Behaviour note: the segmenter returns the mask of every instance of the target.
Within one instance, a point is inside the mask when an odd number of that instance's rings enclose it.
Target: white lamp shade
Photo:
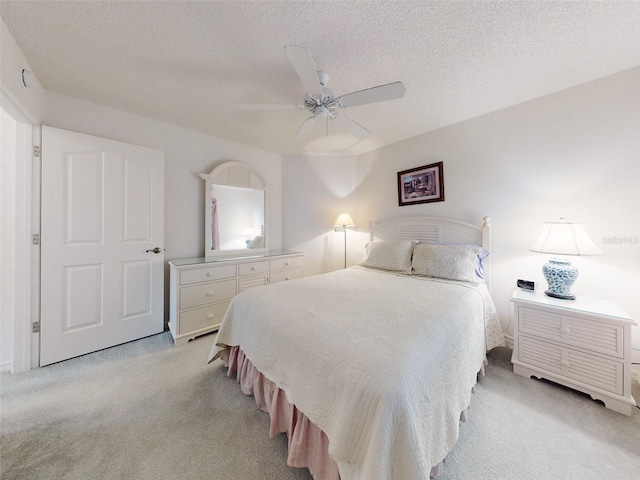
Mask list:
[[[594,243],[590,238],[582,224],[565,222],[561,217],[560,222],[548,222],[544,224],[542,232],[537,240],[529,250],[535,252],[562,255],[573,255],[577,256],[590,255],[599,255],[603,253]]]
[[[335,222],[334,227],[355,227],[355,224],[349,214],[345,213],[341,213],[338,217]]]

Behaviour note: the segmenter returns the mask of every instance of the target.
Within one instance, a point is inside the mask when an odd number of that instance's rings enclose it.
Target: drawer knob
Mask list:
[[[570,334],[571,332],[571,330],[567,327],[562,327],[561,329],[561,333],[566,334]]]
[[[285,262],[285,266],[289,266],[289,262],[287,262],[289,261]]]
[[[209,313],[207,316],[207,318],[212,319],[214,318],[214,314],[213,313]]]
[[[255,271],[256,269],[255,265],[254,267],[253,265],[251,268],[252,271]]]
[[[207,277],[213,277],[213,273],[211,272],[207,272]]]
[[[288,276],[284,278],[286,279],[284,280],[288,280],[291,278]]]
[[[208,291],[207,294],[208,297],[212,297],[214,294],[214,292],[212,291]]]

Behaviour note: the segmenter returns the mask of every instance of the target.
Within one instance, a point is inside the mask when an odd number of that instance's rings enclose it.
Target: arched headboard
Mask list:
[[[369,221],[370,241],[379,240],[415,240],[423,243],[438,244],[472,244],[481,245],[486,251],[491,252],[491,225],[489,216],[483,217],[482,222],[477,225],[442,217],[417,216],[415,217],[403,217],[380,221]],[[487,281],[487,286],[491,291],[491,255],[483,261],[484,275]]]

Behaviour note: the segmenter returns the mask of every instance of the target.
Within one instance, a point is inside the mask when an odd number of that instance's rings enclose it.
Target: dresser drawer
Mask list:
[[[268,277],[265,273],[265,275],[252,276],[242,277],[238,279],[238,293],[242,293],[244,291],[254,287],[263,286],[268,283]]]
[[[236,294],[236,279],[234,279],[197,285],[180,288],[180,309],[185,309],[213,303],[229,300]]]
[[[590,320],[533,308],[522,307],[518,308],[518,328],[520,332],[600,353],[614,356],[622,359],[624,355],[624,344],[623,339],[624,331],[622,326],[603,322]]]
[[[238,265],[238,275],[240,276],[253,275],[267,272],[269,268],[268,261],[256,261],[258,262],[243,263]]]
[[[222,266],[213,266],[202,268],[184,270],[180,272],[180,284],[185,285],[229,278],[236,276],[236,265],[226,265]]]
[[[180,313],[179,328],[179,334],[186,334],[205,328],[217,325],[219,325],[222,321],[230,302],[224,302]]]
[[[623,395],[623,363],[587,354],[579,351],[548,343],[526,336],[518,336],[518,360],[523,363],[543,369],[563,376],[619,395]]]
[[[302,267],[303,263],[303,256],[298,256],[296,257],[288,257],[270,260],[270,268],[271,272],[283,270],[292,268],[297,267]]]
[[[303,271],[302,267],[292,269],[274,272],[271,273],[270,278],[270,284],[278,283],[284,281],[300,278],[303,276]]]

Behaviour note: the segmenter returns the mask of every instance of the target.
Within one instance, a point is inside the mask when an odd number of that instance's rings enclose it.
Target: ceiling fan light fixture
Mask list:
[[[330,116],[331,116],[329,109],[322,105],[320,106],[319,106],[314,110],[314,114],[318,117],[323,118]]]
[[[389,100],[398,99],[404,96],[405,88],[400,81],[389,84],[381,85],[336,97],[331,89],[324,87],[329,80],[329,75],[322,70],[316,70],[311,52],[308,48],[296,45],[285,46],[285,51],[301,82],[306,91],[304,99],[304,105],[242,104],[238,107],[247,110],[268,110],[291,109],[305,109],[314,115],[306,119],[294,138],[294,142],[302,142],[311,131],[317,120],[326,118],[327,132],[328,136],[328,121],[332,120],[344,130],[362,140],[371,135],[370,131],[347,117],[336,112],[338,108],[352,107]]]

